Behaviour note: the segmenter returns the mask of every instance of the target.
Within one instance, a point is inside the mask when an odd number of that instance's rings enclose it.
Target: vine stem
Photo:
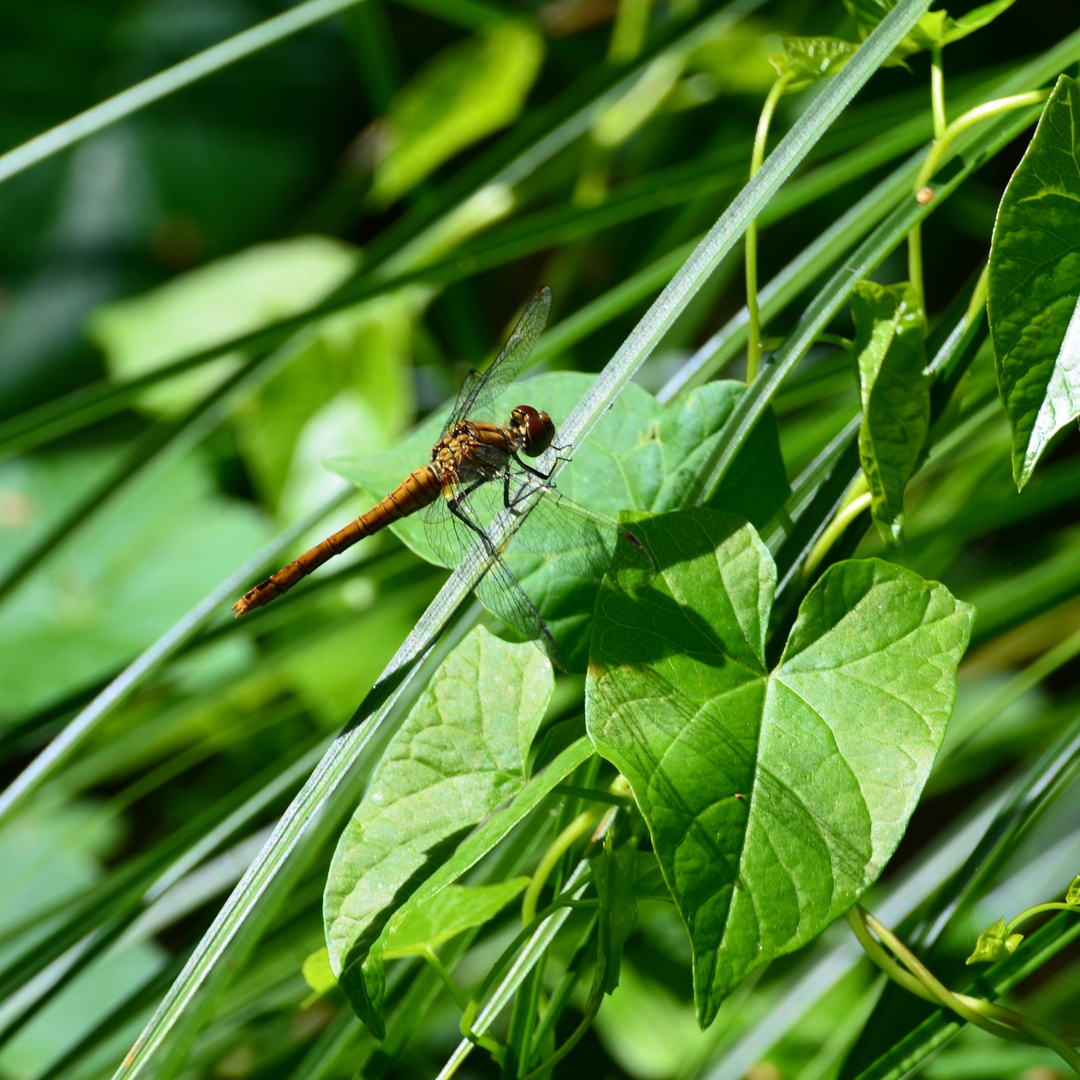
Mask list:
[[[1080,907],[1064,902],[1047,902],[1027,909],[1015,917],[1008,925],[1005,932],[1007,935],[1012,933],[1019,924],[1029,918],[1047,911],[1069,911],[1080,915]]]
[[[748,385],[755,379],[762,351],[757,266],[757,228],[755,219],[749,223],[745,233],[745,269],[748,322],[747,359],[745,380]],[[788,73],[777,78],[767,96],[760,115],[755,135],[749,177],[753,178],[763,164],[768,134],[777,105],[792,77]]]
[[[1043,103],[1052,91],[1048,89],[1040,89],[990,101],[974,108],[963,114],[947,126],[941,138],[934,141],[916,179],[915,186],[917,191],[927,184],[937,170],[943,157],[958,137],[978,123],[1009,111]]]
[[[808,578],[814,571],[850,523],[871,505],[872,497],[867,488],[866,475],[861,472],[852,487],[848,503],[840,510],[822,533],[805,561],[803,572],[804,578]]]
[[[600,811],[596,808],[591,808],[578,815],[554,840],[542,857],[524,893],[522,905],[522,921],[524,926],[529,926],[534,919],[540,894],[549,877],[562,855],[585,833],[600,819]],[[608,815],[615,813],[618,807],[613,807],[608,811]]]
[[[448,989],[459,1008],[463,1013],[468,1007],[469,1002],[463,991],[457,984],[448,970],[431,947],[426,947],[423,952],[423,958],[435,971]]]
[[[931,53],[931,100],[933,123],[934,139],[938,140],[944,135],[947,125],[945,109],[942,52],[942,45],[935,45]]]
[[[935,135],[926,158],[915,180],[914,189],[917,199],[933,198],[933,193],[924,190],[940,165],[943,158],[957,138],[976,124],[1005,112],[1042,103],[1049,96],[1050,90],[1042,89],[993,100],[976,107],[963,114],[950,124],[945,124],[943,76],[940,61],[940,50],[936,50],[931,69],[931,96]],[[909,280],[924,310],[925,304],[921,234],[921,226],[917,223],[908,234]]]
[[[848,921],[870,959],[891,978],[910,992],[934,1004],[949,1009],[966,1021],[1006,1040],[1044,1045],[1053,1050],[1075,1071],[1080,1075],[1080,1053],[1053,1032],[1022,1014],[977,997],[951,991],[940,982],[891,930],[857,904],[847,914]]]

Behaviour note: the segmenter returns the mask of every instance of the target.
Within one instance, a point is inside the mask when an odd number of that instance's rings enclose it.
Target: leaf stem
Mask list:
[[[807,557],[803,571],[804,578],[809,578],[828,552],[851,522],[860,514],[871,505],[872,497],[868,490],[864,474],[860,474],[851,488],[850,500],[836,515],[823,532]]]
[[[549,876],[564,853],[586,832],[593,826],[600,816],[599,809],[591,808],[578,815],[554,840],[541,859],[524,894],[522,905],[522,921],[524,926],[530,925],[535,918],[538,900]],[[609,813],[615,812],[613,807]]]
[[[442,963],[433,949],[429,946],[424,949],[422,955],[426,962],[433,968],[450,992],[459,1008],[463,1012],[469,1007],[469,1001],[450,973]]]
[[[926,187],[957,138],[976,124],[1005,112],[1042,103],[1051,92],[1045,89],[1035,90],[990,101],[967,111],[950,124],[944,125],[944,103],[942,75],[939,56],[931,69],[931,93],[935,135],[926,158],[915,180],[914,191],[920,202],[933,198],[933,192]],[[926,306],[924,288],[921,225],[917,223],[908,233],[908,250],[909,280],[924,310]]]
[[[761,337],[757,266],[757,226],[756,218],[748,224],[745,234],[745,269],[748,324],[746,383],[751,383],[756,376],[761,354]],[[756,130],[752,153],[749,176],[752,180],[763,164],[769,128],[778,103],[785,91],[791,76],[787,74],[780,76],[773,84],[763,105]]]
[[[934,140],[941,139],[945,132],[947,123],[945,109],[944,86],[942,55],[942,49],[940,45],[935,45],[932,50],[931,57],[931,102],[933,121]]]
[[[1006,929],[1006,935],[1011,934],[1020,923],[1038,914],[1048,911],[1069,911],[1080,915],[1080,907],[1063,902],[1047,902],[1027,909],[1015,917],[1008,925]]]
[[[1080,1053],[1053,1032],[1023,1015],[980,998],[951,991],[940,982],[891,930],[857,904],[847,913],[848,921],[867,954],[888,976],[916,995],[952,1011],[965,1020],[999,1037],[1012,1041],[1041,1044],[1053,1049],[1071,1068],[1080,1074]],[[903,967],[887,954],[882,944],[899,960]],[[870,931],[882,942],[875,941]]]
[[[969,129],[982,121],[1015,109],[1041,104],[1050,94],[1050,89],[1039,89],[987,102],[968,111],[948,125],[940,138],[934,140],[916,180],[915,187],[917,191],[927,184],[937,170],[943,158],[957,138]]]

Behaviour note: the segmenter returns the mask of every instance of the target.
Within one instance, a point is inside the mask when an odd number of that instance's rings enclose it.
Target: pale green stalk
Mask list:
[[[745,238],[745,262],[746,300],[748,322],[747,358],[745,380],[748,385],[756,376],[762,348],[758,291],[757,258],[757,223],[755,218],[747,228]],[[749,175],[752,180],[763,163],[770,125],[778,103],[790,81],[790,75],[782,75],[773,84],[762,108],[755,134]]]

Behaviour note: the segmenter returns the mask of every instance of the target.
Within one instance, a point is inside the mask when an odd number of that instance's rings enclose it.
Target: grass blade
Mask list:
[[[0,183],[157,101],[234,63],[336,14],[360,0],[307,0],[295,7],[217,44],[100,103],[0,156]]]

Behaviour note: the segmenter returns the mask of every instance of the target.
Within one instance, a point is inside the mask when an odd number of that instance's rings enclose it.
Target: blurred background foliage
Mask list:
[[[6,783],[111,679],[273,536],[314,514],[295,549],[362,508],[355,496],[322,513],[344,487],[324,461],[382,451],[441,403],[501,340],[523,302],[544,281],[555,290],[554,341],[541,357],[547,368],[598,371],[683,256],[745,180],[756,116],[772,80],[770,34],[855,34],[840,0],[743,3],[746,17],[675,51],[651,46],[644,30],[705,21],[695,0],[557,0],[512,6],[481,0],[368,0],[173,95],[0,185],[0,747]],[[388,535],[371,541],[256,620],[234,625],[224,610],[117,710],[0,833],[0,1077],[109,1076],[331,734],[347,719],[443,579]],[[1074,439],[1062,441],[1021,498],[1010,481],[1008,432],[986,346],[964,386],[962,435],[943,445],[909,489],[907,547],[896,558],[980,608],[947,748],[886,883],[950,874],[967,852],[948,846],[1078,724],[1077,664],[1037,665],[1076,629],[1080,605],[1080,463]],[[854,1076],[923,1007],[898,995],[842,1063],[882,991],[841,928],[750,981],[705,1034],[693,1022],[687,940],[670,906],[648,900],[623,962],[621,985],[561,1074],[641,1078]],[[321,887],[331,848],[314,852],[310,869],[197,1029],[177,1039],[162,1076],[432,1076],[458,1039],[458,1011],[445,994],[378,1048],[337,996],[308,1002],[300,963],[321,941]],[[277,0],[6,0],[0,7],[0,146],[12,147],[130,85],[284,9]],[[819,144],[791,188],[816,175],[761,234],[764,282],[930,135],[926,56],[883,71]],[[942,974],[956,973],[983,925],[1057,893],[1080,869],[1080,789],[1064,788],[1032,814],[981,894],[954,919],[932,955]],[[924,231],[930,316],[939,314],[986,257],[996,204],[1027,137],[1000,154],[933,215]],[[819,347],[775,400],[788,472],[794,476],[851,417],[859,399],[847,354]],[[1077,29],[1073,3],[1021,1],[988,28],[947,51],[950,102]],[[654,391],[744,303],[736,262],[725,261],[638,378]],[[929,1077],[1051,1077],[1060,1066],[1050,1053],[966,1032],[926,1068]],[[1025,1009],[1077,1036],[1080,954],[1072,949],[1026,988]],[[535,151],[561,101],[594,102],[648,48],[656,51],[643,76],[550,152]],[[24,434],[84,387],[127,387],[132,391],[38,437]],[[457,971],[463,985],[479,977],[515,931],[508,918],[477,941]],[[569,679],[556,693],[552,721],[577,715],[580,686]],[[236,341],[226,353],[162,381],[153,372]],[[267,361],[249,337],[292,318]],[[806,96],[783,100],[775,130],[799,116]],[[360,279],[370,296],[353,304],[334,299]],[[464,1070],[494,1077],[498,1068],[474,1053]],[[903,277],[902,252],[887,260],[879,280]],[[513,164],[462,204],[460,199],[505,161]],[[798,317],[795,303],[769,324],[775,334]],[[56,544],[33,565],[26,561],[45,540]],[[882,553],[869,533],[859,553]]]

